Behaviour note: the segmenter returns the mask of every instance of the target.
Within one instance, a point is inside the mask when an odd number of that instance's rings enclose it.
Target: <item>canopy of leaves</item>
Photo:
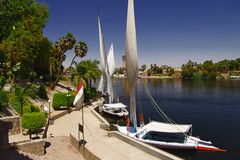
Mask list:
[[[21,62],[21,76],[25,76],[32,67],[34,63],[39,52],[39,43],[43,38],[43,33],[42,31],[48,19],[48,9],[46,5],[37,3],[35,0],[3,0],[1,2],[0,17],[1,15],[0,22],[0,31],[1,29],[0,38],[0,53],[6,55],[8,62],[9,60],[10,68],[19,62]]]
[[[75,68],[71,68],[72,73],[72,81],[73,79],[76,85],[79,83],[80,78],[83,78],[87,85],[88,86],[90,87],[91,85],[91,80],[95,80],[94,81],[100,77],[101,75],[101,73],[99,69],[98,68],[99,61],[95,60],[84,60],[86,61],[82,61],[78,64],[76,64]]]

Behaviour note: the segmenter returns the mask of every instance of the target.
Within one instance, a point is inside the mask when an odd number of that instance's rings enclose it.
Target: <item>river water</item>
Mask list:
[[[193,160],[236,160],[240,159],[240,81],[228,80],[229,81],[216,80],[213,81],[209,80],[205,81],[199,80],[164,79],[163,79],[139,79],[137,87],[137,112],[142,112],[146,123],[149,119],[153,120],[162,121],[161,116],[156,111],[148,99],[142,86],[145,85],[149,90],[151,94],[157,103],[166,114],[177,123],[189,124],[193,124],[193,135],[199,137],[204,140],[210,140],[216,146],[227,150],[226,153],[203,151],[179,151],[167,150],[170,152],[186,159]],[[120,101],[129,106],[128,89],[127,84],[125,79],[113,79],[114,90]]]

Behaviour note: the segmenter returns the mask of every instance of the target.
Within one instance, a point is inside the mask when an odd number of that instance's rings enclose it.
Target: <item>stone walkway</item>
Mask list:
[[[41,156],[41,160],[84,160],[84,159],[80,153],[70,144],[69,139],[70,139],[69,136],[62,136],[58,137],[50,138],[46,139],[46,146],[47,146],[46,150],[46,154],[43,156]]]
[[[93,114],[90,108],[84,108],[85,129],[85,139],[87,142],[86,147],[90,149],[91,149],[91,151],[97,154],[101,159],[108,160],[137,160],[135,159],[142,160],[156,160],[159,159],[143,151],[136,148],[129,144],[114,137],[110,137],[107,135],[107,131],[100,129],[99,124],[100,126],[100,122]],[[70,133],[76,137],[78,136],[77,132],[78,122],[81,122],[81,111],[75,111],[71,113],[54,121],[54,125],[49,126],[48,135],[49,136],[55,137],[60,136],[68,136]]]

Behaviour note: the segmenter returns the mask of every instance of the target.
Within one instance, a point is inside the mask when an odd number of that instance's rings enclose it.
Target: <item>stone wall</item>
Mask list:
[[[85,160],[100,160],[102,159],[98,157],[96,153],[95,153],[89,149],[89,145],[88,147],[86,143],[85,147],[84,145],[79,146],[79,142],[78,141],[74,136],[70,134],[70,144],[79,151],[80,154],[82,154]]]
[[[10,116],[6,117],[0,118],[0,120],[8,122],[12,122],[12,129],[9,130],[9,135],[14,135],[19,134],[21,133],[20,118],[19,116]]]
[[[19,150],[23,152],[24,152],[40,156],[44,155],[45,151],[45,141],[41,139],[37,140],[35,140],[28,142],[19,143],[15,145],[17,148]]]

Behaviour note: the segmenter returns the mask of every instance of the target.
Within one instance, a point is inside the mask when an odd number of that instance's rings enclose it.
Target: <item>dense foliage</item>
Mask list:
[[[240,58],[233,60],[228,60],[226,59],[215,63],[211,60],[206,60],[208,61],[203,62],[203,64],[198,64],[197,62],[193,62],[190,60],[185,64],[182,65],[182,77],[186,79],[215,79],[222,76],[222,74],[226,74],[229,75],[229,72],[239,71],[240,69]]]
[[[84,60],[86,61],[81,61],[79,64],[75,63],[75,68],[72,67],[70,70],[72,73],[72,78],[71,78],[75,85],[76,85],[80,82],[79,81],[81,77],[85,82],[86,86],[84,87],[89,88],[91,88],[92,80],[95,82],[99,77],[100,79],[101,74],[100,70],[98,68],[99,61],[95,60]]]
[[[22,123],[22,127],[28,129],[29,135],[30,133],[30,137],[31,139],[31,134],[37,130],[37,129],[41,129],[45,125],[46,121],[45,114],[41,112],[34,112],[30,113],[25,113],[23,114]]]
[[[67,107],[73,106],[74,97],[76,97],[71,93],[55,93],[53,97],[53,101],[52,105],[55,110],[64,109],[69,108]]]
[[[39,45],[44,37],[42,32],[44,27],[47,22],[48,18],[48,9],[46,5],[38,3],[33,0],[4,0],[1,2],[1,6],[0,13],[1,17],[5,17],[0,19],[0,54],[5,55],[4,59],[6,60],[5,64],[7,64],[10,69],[18,63],[21,62],[21,68],[17,76],[20,78],[26,78],[32,69],[37,57],[40,53],[39,52]]]
[[[38,96],[43,99],[47,100],[48,98],[46,86],[43,84],[41,84],[38,91]]]
[[[7,94],[4,90],[0,89],[0,109],[4,106],[6,106],[8,102],[8,99]]]

